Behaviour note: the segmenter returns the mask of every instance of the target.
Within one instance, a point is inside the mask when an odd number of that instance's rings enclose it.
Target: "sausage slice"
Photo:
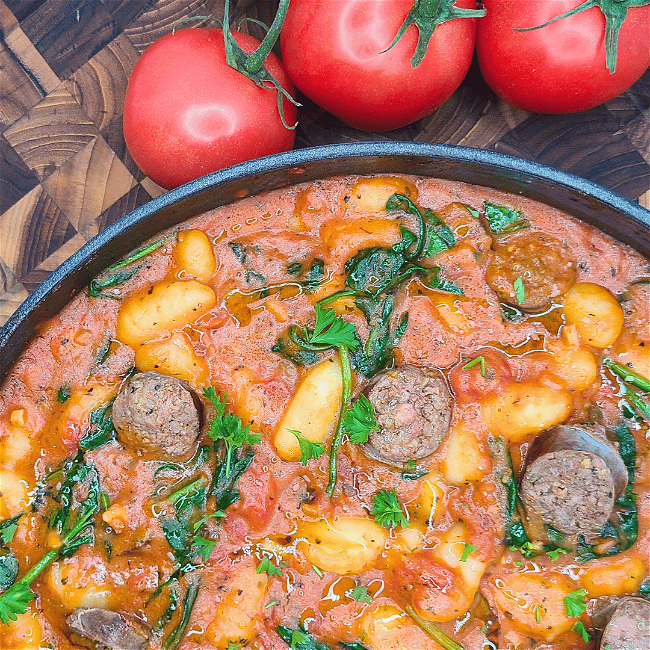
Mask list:
[[[604,427],[597,425],[568,426],[561,425],[541,433],[531,444],[519,490],[529,524],[534,528],[535,536],[545,537],[543,532],[548,526],[575,541],[580,536],[589,536],[600,531],[611,515],[615,501],[625,489],[627,482],[627,471],[621,458],[606,437]]]
[[[562,242],[541,232],[532,232],[527,230],[516,233],[497,241],[493,248],[493,255],[487,269],[486,276],[487,283],[497,294],[501,301],[527,312],[535,312],[542,311],[550,306],[553,300],[566,293],[576,281],[576,263],[570,248]]]
[[[154,372],[146,372],[135,375],[127,381],[113,403],[112,416],[118,439],[124,445],[132,448],[138,452],[164,458],[181,458],[189,455],[200,432],[202,415],[199,400],[185,383],[175,378]]]
[[[378,428],[372,431],[364,448],[368,455],[387,463],[400,466],[411,460],[423,459],[435,452],[448,432],[452,411],[452,399],[442,374],[439,370],[418,368],[413,366],[404,366],[379,373],[365,392],[373,407]]]
[[[112,650],[145,650],[149,642],[150,635],[144,626],[134,621],[128,620],[118,612],[96,608],[89,609],[75,609],[67,618],[68,625],[76,633]]]
[[[637,597],[622,598],[618,603],[603,610],[598,619],[594,616],[594,624],[603,629],[598,650],[638,650],[650,648],[650,601]]]

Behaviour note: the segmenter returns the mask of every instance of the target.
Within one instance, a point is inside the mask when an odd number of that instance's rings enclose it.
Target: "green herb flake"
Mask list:
[[[552,559],[550,560],[556,561],[559,559],[559,555],[562,554],[567,554],[568,552],[567,550],[559,547],[554,547],[556,548],[549,549],[546,551],[547,555]]]
[[[3,546],[6,546],[12,542],[13,538],[18,527],[17,523],[23,513],[21,513],[11,518],[4,520],[0,523],[0,541]]]
[[[57,395],[57,401],[60,403],[64,403],[70,398],[71,394],[70,387],[63,386],[58,389]]]
[[[515,291],[516,297],[518,304],[522,305],[525,301],[526,295],[524,282],[521,275],[514,280],[513,287]]]
[[[362,394],[343,415],[343,426],[352,444],[362,444],[367,442],[371,431],[378,428],[372,404],[366,396]]]
[[[210,540],[203,537],[199,535],[194,540],[192,544],[195,553],[199,556],[203,558],[204,562],[207,562],[217,542],[216,540]]]
[[[570,593],[563,598],[564,606],[567,616],[574,617],[580,616],[586,609],[585,597],[587,592],[584,588]]]
[[[529,226],[527,219],[518,211],[506,206],[501,206],[485,202],[484,205],[484,213],[488,228],[493,235],[503,235],[515,232]]]
[[[222,397],[217,396],[215,388],[212,386],[204,389],[203,394],[215,408],[216,414],[210,423],[207,433],[213,441],[223,440],[226,448],[226,476],[230,475],[233,453],[245,444],[253,445],[261,441],[261,433],[250,433],[250,425],[244,426],[240,418],[226,411],[227,394],[225,392]]]
[[[350,596],[356,601],[362,603],[371,604],[372,600],[371,596],[368,594],[368,590],[366,586],[357,585],[350,591]]]
[[[477,550],[477,547],[467,543],[464,544],[464,549],[462,555],[460,559],[460,562],[466,562],[469,557],[469,556],[473,551]]]
[[[278,602],[277,600],[273,600],[265,605],[265,609],[268,609],[273,606],[277,604],[278,604]]]
[[[579,634],[582,638],[585,643],[589,641],[591,638],[589,634],[585,628],[583,623],[581,621],[577,621],[571,629]]]
[[[478,356],[463,366],[461,370],[466,370],[470,369],[475,366],[480,364],[480,372],[482,377],[485,377],[486,373],[486,369],[485,358],[482,356]]]
[[[536,605],[534,609],[534,614],[536,623],[540,624],[541,618],[541,607],[540,605]]]
[[[359,343],[355,336],[356,328],[353,324],[336,315],[333,309],[324,308],[320,305],[316,303],[316,322],[314,327],[314,331],[310,339],[311,344],[323,344],[331,346],[342,347],[344,346],[350,349],[356,348]]]
[[[309,460],[318,458],[320,456],[327,453],[327,450],[324,448],[323,443],[315,442],[310,441],[302,435],[299,431],[291,429],[287,429],[287,431],[295,436],[299,443],[301,456],[300,460],[303,465],[307,465]]]
[[[323,579],[324,575],[322,571],[318,566],[314,565],[312,565],[312,568],[313,570],[320,579]]]
[[[265,556],[260,562],[256,570],[256,573],[259,574],[263,572],[268,574],[270,576],[282,576],[282,571],[278,566],[274,565],[270,558]]]
[[[389,490],[383,489],[373,496],[371,513],[374,517],[376,523],[385,528],[393,528],[399,525],[403,528],[408,527],[408,521],[403,512],[401,504],[399,503],[395,489]]]

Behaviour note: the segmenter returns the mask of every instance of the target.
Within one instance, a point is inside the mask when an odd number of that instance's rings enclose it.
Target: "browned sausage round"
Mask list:
[[[594,616],[594,623],[603,630],[598,650],[638,650],[650,648],[650,601],[637,597],[627,597],[622,599],[617,603],[603,611],[598,617]]]
[[[452,400],[441,371],[405,366],[385,371],[376,377],[365,392],[373,407],[378,428],[370,433],[365,451],[370,456],[394,465],[403,465],[409,461],[422,459],[436,451],[448,431],[452,410]]]
[[[493,248],[493,254],[487,269],[486,279],[488,284],[497,294],[501,301],[523,310],[532,312],[541,311],[550,306],[553,300],[566,293],[576,281],[576,263],[569,247],[562,242],[544,233],[524,230],[497,241]]]
[[[178,379],[153,372],[145,372],[133,376],[124,386],[113,403],[112,416],[118,439],[124,445],[132,448],[137,452],[164,458],[182,458],[190,453],[200,432],[201,422],[201,414],[198,402],[190,388]]]
[[[520,494],[529,524],[534,527],[536,537],[545,536],[538,531],[550,527],[574,541],[581,535],[588,536],[599,532],[610,517],[616,499],[625,489],[627,482],[627,471],[618,453],[607,439],[603,427],[596,425],[565,426],[561,425],[541,433],[531,445],[520,485]]]
[[[100,646],[113,650],[144,650],[148,644],[150,635],[147,629],[139,622],[128,620],[117,612],[96,608],[76,609],[67,618],[68,625],[74,632],[95,642]]]

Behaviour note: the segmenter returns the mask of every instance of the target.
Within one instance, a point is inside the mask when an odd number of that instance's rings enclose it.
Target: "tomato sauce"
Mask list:
[[[178,234],[126,269],[134,272],[91,296],[86,290],[48,322],[22,355],[0,389],[0,534],[0,558],[15,557],[19,568],[11,578],[11,561],[0,563],[0,614],[11,602],[12,586],[50,551],[54,557],[28,584],[35,597],[17,605],[0,630],[2,648],[91,646],[99,640],[69,628],[68,617],[74,610],[100,608],[144,627],[150,648],[302,648],[300,634],[330,646],[375,649],[462,647],[468,649],[597,648],[592,617],[604,601],[649,590],[650,506],[648,422],[624,391],[633,389],[647,405],[650,398],[602,363],[607,358],[647,378],[650,374],[650,338],[646,321],[650,263],[635,251],[552,207],[486,188],[415,176],[335,178],[287,188],[218,208],[181,225],[176,233],[195,233],[190,255],[180,251]],[[624,427],[637,452],[629,468],[634,515],[608,536],[595,533],[578,543],[536,537],[515,497],[534,439],[556,425],[601,424],[618,450],[613,431]],[[427,457],[387,463],[346,433],[339,451],[330,449],[340,415],[344,359],[339,347],[305,349],[302,363],[290,354],[288,332],[313,337],[316,304],[353,326],[361,347],[385,327],[384,364],[364,373],[353,348],[350,407],[387,368],[438,368],[454,404],[443,442]],[[128,445],[112,427],[110,405],[134,374],[147,371],[180,378],[202,402],[203,426],[189,458],[157,457]],[[570,289],[533,313],[504,303],[486,280],[496,244],[516,235],[494,233],[485,217],[485,203],[509,207],[525,217],[525,233],[542,233],[570,251],[575,277]],[[367,317],[361,293],[350,295],[349,274],[355,260],[368,250],[401,251],[403,275],[379,297],[393,301],[386,317]],[[228,452],[223,440],[209,436],[216,405],[202,392],[211,385],[226,401],[228,411],[260,441],[236,447],[234,458],[242,464],[248,449],[253,460],[216,479]],[[385,209],[394,193],[409,199],[421,213],[433,212],[453,236],[453,243],[431,256],[408,259],[421,237],[434,230],[411,211]],[[76,546],[65,539],[69,523],[55,524],[64,510],[72,523],[96,497],[97,503]],[[304,463],[287,421],[292,407],[295,425],[317,449]],[[396,519],[382,525],[377,500],[380,491],[397,500]],[[534,262],[523,254],[511,263],[523,264],[518,297],[525,297],[526,272]],[[331,454],[337,456],[336,483],[330,496]],[[107,440],[89,447],[88,439],[105,427]],[[293,457],[280,442],[280,431],[296,449]],[[513,538],[512,523],[525,527],[525,537]],[[565,605],[567,597],[579,601],[578,615]],[[400,250],[407,229],[416,240]]]

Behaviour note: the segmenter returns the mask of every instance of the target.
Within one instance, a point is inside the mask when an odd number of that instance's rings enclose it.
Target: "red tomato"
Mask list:
[[[153,180],[168,190],[212,171],[247,160],[292,149],[295,133],[283,125],[277,107],[277,92],[273,89],[264,89],[226,64],[223,30],[188,28],[166,35],[151,45],[139,59],[131,75],[126,92],[123,128],[127,147],[139,167]],[[268,71],[292,94],[293,88],[278,58],[270,53],[265,62]],[[250,53],[260,44],[257,40],[245,34],[233,32],[235,40],[245,52]],[[291,125],[296,121],[296,107],[285,99],[284,108],[286,122]]]
[[[444,103],[458,87],[467,73],[473,54],[477,19],[457,18],[437,26],[421,64],[415,70],[410,63],[416,46],[418,30],[412,25],[393,48],[386,52],[413,4],[413,0],[291,0],[281,35],[283,62],[294,84],[313,101],[351,126],[367,131],[383,131],[401,127],[427,115]],[[456,7],[476,9],[476,0],[457,0]]]
[[[606,66],[605,35],[605,17],[597,6],[532,31],[518,32],[512,28],[525,28],[537,26],[581,4],[583,0],[545,0],[541,2],[526,0],[482,0],[488,14],[478,22],[477,51],[480,68],[486,81],[499,97],[509,104],[528,111],[550,113],[571,113],[589,109],[616,97],[632,85],[650,65],[650,5],[630,9],[618,35],[618,54],[614,74],[610,73]]]

